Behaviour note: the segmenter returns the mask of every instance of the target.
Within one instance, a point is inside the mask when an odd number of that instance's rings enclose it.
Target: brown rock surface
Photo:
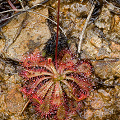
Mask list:
[[[6,106],[8,108],[6,108],[10,113],[14,113],[15,115],[15,113],[19,114],[22,110],[25,104],[25,103],[22,96],[20,92],[15,89],[10,89],[12,90],[8,92],[5,98]]]
[[[7,55],[9,58],[16,59],[21,59],[22,55],[30,50],[34,50],[37,46],[40,50],[42,49],[44,45],[43,44],[51,37],[50,32],[47,25],[46,24],[46,18],[39,15],[37,14],[43,14],[44,16],[48,16],[48,9],[46,8],[44,9],[38,9],[32,12],[29,12],[26,18],[26,14],[24,13],[20,15],[15,18],[8,24],[4,27],[2,29],[5,35],[7,40],[6,47]],[[20,32],[21,26],[23,27],[23,28]],[[24,24],[24,26],[22,26],[23,25],[23,21],[25,21]],[[19,36],[16,38],[17,34]],[[33,13],[34,12],[36,13]]]

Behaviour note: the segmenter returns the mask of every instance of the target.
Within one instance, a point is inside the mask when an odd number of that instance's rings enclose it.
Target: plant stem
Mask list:
[[[55,65],[56,63],[56,69],[57,67],[57,56],[58,44],[58,37],[59,25],[59,16],[60,4],[60,0],[58,0],[58,6],[57,19],[57,30],[56,43],[55,56],[55,63],[56,61]]]

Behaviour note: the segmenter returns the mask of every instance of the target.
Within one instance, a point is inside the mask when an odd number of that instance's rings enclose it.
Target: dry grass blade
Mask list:
[[[47,17],[46,16],[36,12],[30,11],[27,12],[31,12],[39,15],[44,17],[52,22],[56,25],[57,25],[57,23],[51,19]],[[62,31],[65,36],[66,36],[66,35],[63,29],[59,26],[60,30]]]
[[[10,10],[8,10],[0,12],[0,14],[7,13],[8,12],[12,12],[16,10],[12,9]],[[18,13],[20,11],[26,11],[22,9],[17,9]],[[0,23],[2,21],[1,19]]]
[[[29,99],[20,113],[21,116],[22,114],[28,105],[30,101]]]
[[[24,12],[31,12],[35,14],[37,14],[43,17],[44,17],[54,23],[55,25],[57,25],[57,23],[51,19],[47,17],[46,16],[36,12],[30,11],[30,9],[24,10],[23,9],[17,9],[18,11],[21,11],[15,14],[15,15],[6,18],[8,18],[2,19],[0,20],[1,23],[2,21],[10,19],[22,13],[24,13]],[[65,31],[62,28],[62,27],[59,26],[60,29],[66,37],[66,34]],[[9,11],[6,11],[6,12],[10,12],[10,10]],[[15,11],[15,10],[12,10],[12,11]],[[0,13],[3,13],[3,12],[0,12]],[[5,12],[4,12],[5,13]]]
[[[23,4],[23,0],[19,0],[21,5],[24,10],[25,8]]]
[[[84,34],[89,21],[93,11],[95,7],[95,5],[93,5],[86,20],[86,21],[82,30],[82,32],[79,38],[80,40],[79,39],[78,49],[78,53],[80,53],[81,49],[81,48],[83,37]]]
[[[115,7],[115,8],[120,10],[120,8],[112,4],[106,0],[104,0],[106,3],[110,5]]]

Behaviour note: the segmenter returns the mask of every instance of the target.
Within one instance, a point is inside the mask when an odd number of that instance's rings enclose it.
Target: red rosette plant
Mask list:
[[[55,59],[53,62],[51,58],[46,58],[41,55],[38,51],[36,51],[29,55],[24,56],[23,59],[22,63],[23,69],[20,73],[21,76],[25,79],[25,83],[22,88],[21,90],[36,107],[37,112],[41,112],[41,116],[48,116],[55,117],[55,119],[63,120],[71,113],[75,114],[75,111],[79,110],[81,106],[80,101],[84,100],[89,94],[92,87],[92,84],[90,76],[92,72],[91,73],[92,70],[91,65],[87,62],[83,60],[79,60],[75,58],[73,54],[69,50],[65,50],[61,51],[58,56],[58,38],[59,20],[59,16],[60,0],[58,0],[58,7],[57,28],[56,46],[55,53]]]
[[[25,84],[21,90],[36,106],[36,110],[42,114],[40,115],[49,116],[53,114],[55,115],[57,119],[61,119],[63,120],[66,116],[68,112],[66,111],[73,111],[73,107],[70,106],[73,104],[77,106],[78,102],[85,99],[88,96],[91,89],[92,85],[90,77],[91,73],[91,66],[88,62],[82,61],[75,59],[73,55],[68,51],[62,51],[59,57],[57,63],[57,67],[56,65],[56,61],[52,61],[51,57],[46,59],[47,58],[42,57],[39,52],[35,52],[32,54],[26,56],[23,60],[23,69],[20,74],[25,80]],[[78,107],[74,108],[76,110],[77,108]]]

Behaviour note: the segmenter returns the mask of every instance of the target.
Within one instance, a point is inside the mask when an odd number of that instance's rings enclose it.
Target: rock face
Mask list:
[[[33,51],[35,48],[39,48],[41,51],[44,45],[50,37],[50,32],[47,25],[46,24],[46,18],[41,16],[40,14],[42,14],[47,17],[48,17],[48,9],[46,8],[44,9],[38,9],[34,11],[28,13],[24,13],[20,15],[15,18],[8,24],[4,27],[2,29],[3,32],[6,37],[7,41],[6,46],[6,56],[7,56],[12,59],[21,59],[22,55],[27,52],[29,51]]]

